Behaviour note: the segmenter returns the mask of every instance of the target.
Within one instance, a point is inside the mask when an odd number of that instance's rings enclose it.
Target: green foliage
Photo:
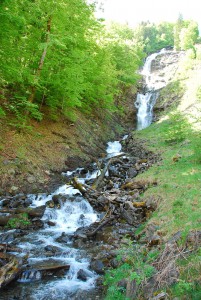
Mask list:
[[[114,99],[121,89],[137,82],[138,77],[135,72],[141,63],[142,51],[140,47],[132,42],[133,30],[120,26],[111,33],[112,37],[109,41],[108,34],[103,26],[94,16],[94,5],[89,5],[85,0],[61,0],[57,1],[37,0],[30,4],[30,1],[5,0],[1,5],[0,18],[0,35],[1,41],[0,62],[1,78],[0,87],[6,91],[10,102],[7,108],[16,115],[18,127],[23,125],[25,115],[41,121],[42,115],[39,108],[47,104],[55,113],[59,108],[65,115],[72,116],[74,109],[79,109],[86,113],[99,110],[115,110]]]
[[[114,23],[112,23],[109,29],[107,37],[107,50],[111,53],[112,57],[111,57],[114,64],[117,70],[118,79],[121,84],[125,86],[129,86],[136,83],[139,78],[136,71],[138,71],[139,67],[142,63],[142,60],[144,57],[142,45],[135,40],[134,35],[134,31],[126,25],[121,25]]]
[[[0,118],[7,116],[6,115],[5,111],[1,108],[3,107],[0,107]]]
[[[186,282],[185,280],[181,280],[181,278],[178,283],[173,287],[171,291],[173,296],[175,297],[179,297],[181,299],[185,299],[200,300],[201,296],[201,288],[199,283],[191,282]]]
[[[176,112],[170,114],[169,122],[169,126],[167,131],[164,136],[165,136],[165,142],[169,144],[175,143],[179,143],[184,140],[188,137],[190,131],[190,127],[188,122],[184,116],[180,113],[176,111]]]
[[[193,21],[183,20],[183,18],[180,14],[176,23],[163,22],[159,24],[150,23],[149,21],[140,23],[138,27],[136,28],[134,33],[135,39],[143,45],[144,52],[148,55],[149,54],[157,51],[163,48],[173,48],[173,47],[177,50],[183,50],[192,49],[195,59],[196,53],[194,45],[198,42],[199,36],[198,24]]]
[[[19,214],[19,216],[15,218],[11,218],[8,222],[6,226],[9,228],[13,229],[16,228],[25,227],[31,224],[31,223],[28,218],[28,214],[26,213],[21,213],[23,214]]]
[[[122,247],[119,252],[117,258],[120,263],[119,267],[115,269],[107,271],[105,278],[104,284],[108,286],[107,294],[106,298],[107,300],[114,299],[119,299],[117,300],[125,299],[125,291],[119,283],[121,280],[126,279],[129,281],[135,280],[135,281],[138,286],[142,284],[149,278],[153,276],[155,272],[155,268],[150,264],[155,260],[158,255],[158,251],[153,251],[147,252],[143,250],[138,246],[133,244],[131,240],[127,240],[127,245]]]
[[[168,108],[172,110],[174,107],[176,110],[177,105],[179,104],[180,100],[183,95],[185,91],[184,85],[182,84],[180,80],[174,80],[176,81],[172,81],[165,86],[160,92],[160,94],[158,100],[157,100],[161,107],[162,106],[166,109],[166,113]]]
[[[141,22],[135,31],[135,38],[142,43],[144,51],[147,55],[151,53],[155,52],[163,48],[172,47],[173,47],[174,43],[173,34],[173,30],[174,24],[166,22],[163,22],[157,25],[153,23],[147,22]]]
[[[200,275],[200,266],[201,250],[197,248],[197,253],[192,253],[183,259],[177,260],[177,264],[180,270],[180,274],[181,274],[179,281],[172,287],[170,292],[172,297],[179,297],[182,299],[186,297],[186,299],[198,300],[201,296],[201,287],[198,279]]]
[[[201,134],[199,133],[195,133],[190,136],[192,149],[193,149],[193,158],[195,162],[196,163],[197,163],[201,164],[201,150],[200,152],[201,146]]]
[[[180,15],[174,27],[174,46],[176,50],[185,50],[192,49],[194,54],[194,59],[196,56],[196,51],[194,46],[197,42],[198,41],[199,33],[198,24],[194,21],[183,20],[182,16]]]
[[[24,121],[22,120],[26,119],[26,113],[29,113],[31,117],[39,121],[43,120],[42,119],[42,113],[40,113],[38,109],[38,105],[33,103],[29,102],[26,97],[22,96],[15,95],[12,99],[11,97],[11,102],[9,106],[9,110],[13,112],[16,116],[19,121]]]

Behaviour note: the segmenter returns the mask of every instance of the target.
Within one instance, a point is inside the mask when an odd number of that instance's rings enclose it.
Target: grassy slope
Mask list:
[[[197,96],[197,92],[201,84],[201,59],[193,60],[187,57],[178,70],[177,77],[173,79],[183,84],[183,95],[179,100],[174,96],[180,94],[175,88],[180,88],[178,84],[174,85],[174,89],[170,91],[170,86],[163,90],[161,99],[158,100],[164,105],[171,103],[171,106],[167,105],[170,115],[166,115],[167,111],[160,116],[159,121],[144,130],[133,133],[134,138],[145,142],[146,147],[156,153],[160,153],[162,160],[157,164],[153,166],[146,172],[138,176],[138,179],[155,180],[158,182],[157,186],[149,188],[142,196],[142,201],[146,201],[146,199],[156,199],[158,206],[156,210],[152,215],[147,223],[138,230],[137,234],[142,234],[147,231],[145,228],[157,227],[156,233],[161,237],[162,245],[158,247],[164,251],[165,243],[170,240],[172,236],[179,233],[180,238],[179,242],[181,246],[180,250],[183,254],[186,250],[188,255],[183,255],[182,259],[176,260],[176,265],[180,273],[179,279],[175,285],[165,288],[164,282],[158,289],[158,292],[167,291],[170,299],[201,299],[200,280],[201,262],[200,258],[201,254],[200,250],[190,246],[186,249],[186,238],[190,232],[194,232],[201,229],[201,135],[200,131],[201,127],[201,111],[199,110],[201,103],[201,99]],[[149,254],[154,250],[145,250],[149,252],[145,254],[141,250],[137,256],[133,254],[134,249],[130,246],[123,252],[131,261],[130,266],[124,266],[126,270],[121,270],[122,277],[118,277],[118,273],[120,269],[115,270],[112,276],[106,275],[106,283],[111,285],[107,299],[127,299],[124,295],[111,287],[122,278],[131,278],[138,280],[138,284],[145,285],[146,281],[146,277],[152,276],[145,272],[147,268],[151,267],[154,260],[150,260]],[[175,109],[177,110],[175,117],[169,117]],[[142,295],[131,299],[145,299]]]
[[[160,152],[162,157],[162,162],[149,169],[149,171],[141,175],[142,178],[152,178],[156,179],[158,183],[157,187],[150,188],[144,195],[144,197],[151,197],[160,198],[158,208],[147,224],[156,223],[164,241],[168,240],[176,233],[181,232],[181,244],[185,245],[186,239],[190,231],[201,230],[201,132],[201,100],[198,95],[198,91],[201,85],[201,60],[192,60],[186,57],[177,74],[177,80],[181,80],[185,91],[178,105],[176,117],[166,116],[163,115],[159,121],[148,128],[135,134],[136,137],[146,139],[146,143],[147,147],[155,152]],[[177,285],[171,291],[172,297],[179,296],[179,299],[200,299],[201,295],[200,289],[195,291],[195,287],[193,283],[200,282],[200,274],[201,268],[200,257],[201,253],[199,250],[178,262],[180,273],[180,278]]]

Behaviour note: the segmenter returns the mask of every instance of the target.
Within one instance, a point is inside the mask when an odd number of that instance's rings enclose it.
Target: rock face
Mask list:
[[[151,83],[153,87],[154,85],[156,90],[160,89],[167,85],[174,77],[178,69],[178,65],[179,63],[183,58],[185,54],[184,52],[169,51],[165,51],[167,52],[162,53],[155,58],[152,63],[151,68],[152,77],[151,78]]]

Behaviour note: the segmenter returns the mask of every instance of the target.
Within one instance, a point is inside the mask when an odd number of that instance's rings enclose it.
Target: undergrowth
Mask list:
[[[139,290],[142,284],[148,279],[153,276],[156,272],[155,268],[151,264],[155,259],[158,255],[159,252],[156,250],[149,252],[144,248],[144,249],[135,244],[130,240],[128,239],[123,242],[125,246],[120,249],[117,258],[118,263],[119,261],[119,267],[113,270],[109,270],[106,275],[104,284],[108,287],[107,295],[105,299],[108,300],[118,299],[119,300],[130,299],[126,295],[126,290],[124,280],[129,281],[134,281],[136,286],[136,290]]]

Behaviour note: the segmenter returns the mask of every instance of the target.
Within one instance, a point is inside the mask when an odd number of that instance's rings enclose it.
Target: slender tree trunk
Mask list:
[[[41,71],[43,67],[45,58],[46,57],[48,45],[50,32],[51,28],[51,22],[52,18],[50,17],[49,17],[47,22],[46,39],[45,43],[46,43],[45,47],[42,54],[41,58],[39,62],[38,69],[37,69],[35,74],[34,83],[30,88],[31,93],[28,100],[31,104],[33,101],[35,96],[36,90],[36,83],[38,79],[40,76]]]

